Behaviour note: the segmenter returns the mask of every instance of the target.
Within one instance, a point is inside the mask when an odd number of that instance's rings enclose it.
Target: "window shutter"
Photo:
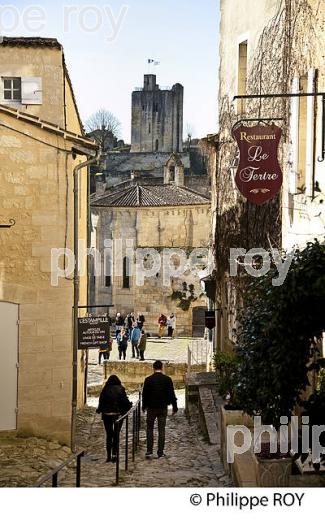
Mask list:
[[[21,77],[21,84],[22,98],[21,103],[28,105],[35,105],[42,104],[42,77]]]

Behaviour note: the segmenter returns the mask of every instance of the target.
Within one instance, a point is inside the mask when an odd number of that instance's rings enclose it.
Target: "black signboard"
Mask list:
[[[99,349],[100,347],[107,346],[110,336],[110,317],[84,317],[82,318],[78,318],[78,349],[85,349],[94,348]]]
[[[205,311],[205,327],[209,329],[210,330],[214,328],[216,324],[215,321],[215,311]]]

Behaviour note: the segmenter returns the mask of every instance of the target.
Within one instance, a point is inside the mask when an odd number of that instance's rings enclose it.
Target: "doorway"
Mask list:
[[[205,329],[205,312],[207,309],[207,307],[194,307],[192,310],[192,337],[204,337]]]
[[[17,427],[17,412],[18,382],[18,333],[19,305],[6,302],[0,302],[0,431],[9,430],[15,430]]]

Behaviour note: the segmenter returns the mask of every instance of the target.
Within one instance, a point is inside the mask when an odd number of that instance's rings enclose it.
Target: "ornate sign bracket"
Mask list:
[[[293,93],[271,94],[264,94],[244,95],[240,95],[234,96],[233,100],[242,99],[261,99],[282,98],[307,97],[315,97],[322,96],[322,150],[321,155],[316,159],[320,162],[323,162],[325,159],[325,92],[316,92],[314,93]]]
[[[0,224],[0,228],[5,229],[5,228],[9,228],[13,227],[16,223],[15,219],[9,219],[9,223],[7,224]]]

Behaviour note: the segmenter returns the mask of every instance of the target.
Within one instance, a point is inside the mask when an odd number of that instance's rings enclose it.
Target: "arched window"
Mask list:
[[[175,165],[171,165],[169,168],[169,182],[175,182]]]
[[[105,257],[104,272],[104,276],[105,286],[106,288],[110,288],[112,285],[112,260],[111,255],[106,255]]]
[[[160,140],[156,139],[155,144],[155,151],[158,151],[159,149],[159,141]]]
[[[123,262],[123,288],[125,289],[129,289],[130,287],[130,261],[128,257],[124,257]]]

